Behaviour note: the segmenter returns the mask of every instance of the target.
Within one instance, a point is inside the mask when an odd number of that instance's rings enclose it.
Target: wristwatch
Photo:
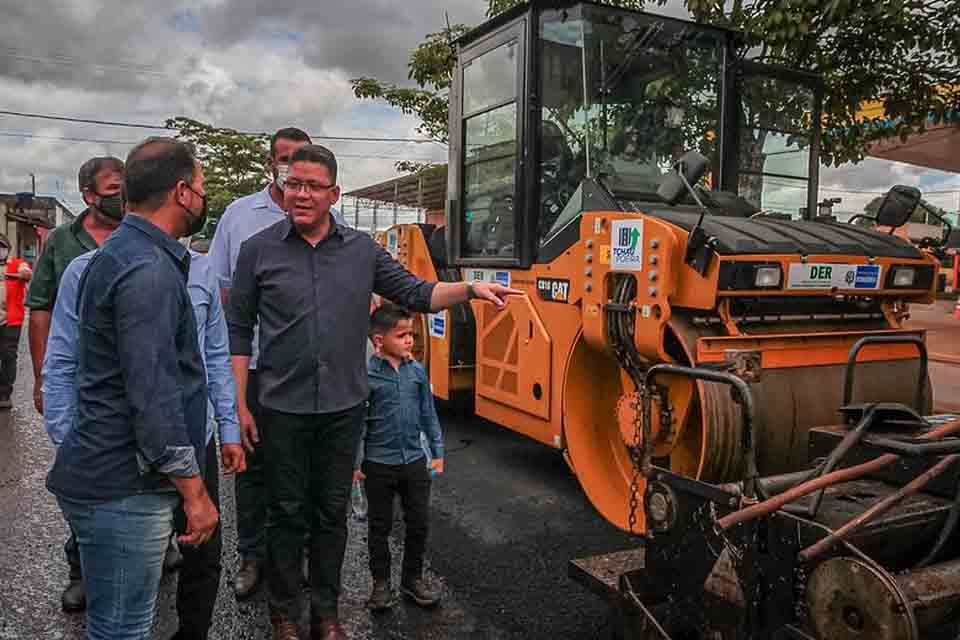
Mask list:
[[[467,284],[468,300],[470,300],[478,298],[474,287],[476,283],[475,281],[473,282],[468,282]]]

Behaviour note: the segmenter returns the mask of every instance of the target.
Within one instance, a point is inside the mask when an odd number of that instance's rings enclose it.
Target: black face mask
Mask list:
[[[187,233],[188,237],[201,232],[206,227],[208,208],[208,203],[206,194],[201,195],[187,184],[187,187],[191,192],[200,197],[203,203],[200,214],[196,214],[188,208],[181,206],[187,213],[189,218],[189,227]]]
[[[94,192],[100,200],[96,206],[97,210],[113,220],[121,220],[125,214],[125,202],[122,194],[117,194],[109,196],[104,196]]]

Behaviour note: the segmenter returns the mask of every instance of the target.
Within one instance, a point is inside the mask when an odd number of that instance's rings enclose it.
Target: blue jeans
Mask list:
[[[60,498],[59,503],[77,537],[87,597],[87,640],[149,640],[165,553],[172,531],[173,512],[179,501],[177,493],[135,495],[119,500],[93,504],[75,502]]]

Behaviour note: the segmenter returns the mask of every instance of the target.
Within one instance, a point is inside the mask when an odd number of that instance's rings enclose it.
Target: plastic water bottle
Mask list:
[[[352,512],[355,519],[362,521],[366,519],[368,511],[368,505],[362,481],[356,478],[353,483],[351,498]]]
[[[425,455],[426,465],[430,476],[434,478],[437,474],[436,470],[431,467],[432,460],[431,451],[425,434],[421,431],[420,436],[420,441],[421,447]]]

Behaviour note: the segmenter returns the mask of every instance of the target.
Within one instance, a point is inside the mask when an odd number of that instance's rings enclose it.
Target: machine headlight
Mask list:
[[[722,261],[720,264],[718,286],[718,290],[727,291],[776,290],[782,286],[783,280],[783,272],[780,264],[772,262]]]
[[[770,288],[779,287],[781,280],[781,270],[779,266],[765,266],[756,268],[754,284],[756,288]]]
[[[916,277],[916,269],[912,267],[895,267],[893,271],[893,276],[892,281],[893,287],[913,287]]]

